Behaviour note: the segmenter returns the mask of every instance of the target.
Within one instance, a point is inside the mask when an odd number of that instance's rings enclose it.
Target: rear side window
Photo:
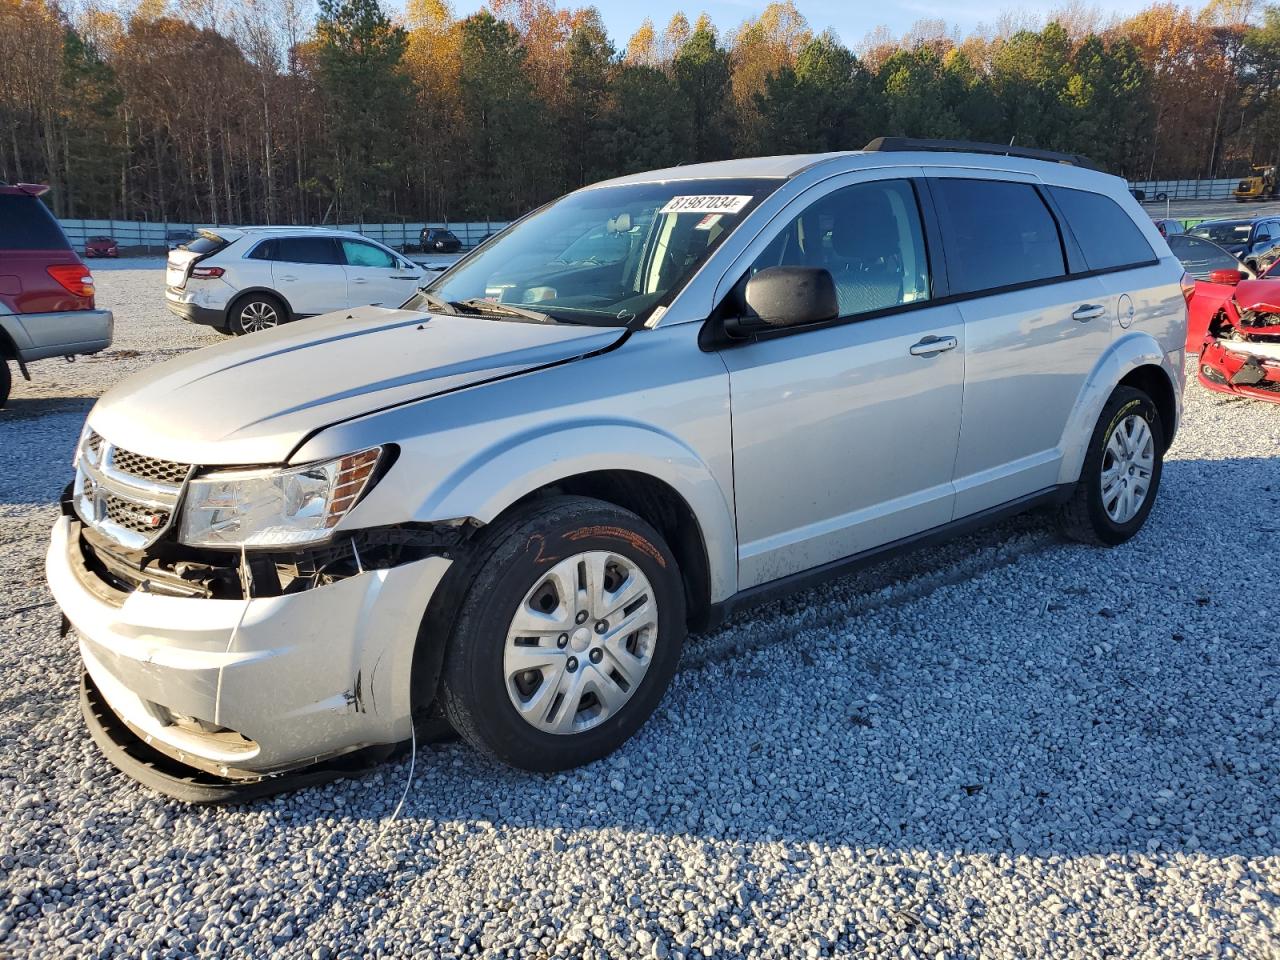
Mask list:
[[[932,181],[932,191],[943,219],[951,294],[963,294],[1066,276],[1062,244],[1055,220],[1033,185],[1001,181],[944,178]]]
[[[1158,259],[1139,228],[1117,203],[1106,196],[1088,191],[1050,186],[1050,193],[1062,212],[1090,270],[1105,270],[1150,263]]]
[[[336,242],[330,238],[304,237],[282,237],[275,241],[274,259],[278,261],[297,263],[330,264],[339,264],[343,262]]]
[[[69,249],[70,245],[56,220],[43,202],[34,197],[6,195],[0,197],[0,250],[60,250]]]

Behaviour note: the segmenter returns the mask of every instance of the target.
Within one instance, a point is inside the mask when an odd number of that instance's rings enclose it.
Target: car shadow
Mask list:
[[[756,610],[709,634],[689,638],[681,671],[652,719],[618,753],[585,767],[548,776],[505,768],[457,741],[418,745],[412,785],[396,823],[384,828],[403,838],[442,829],[542,828],[570,838],[582,831],[616,831],[733,841],[1052,857],[1172,853],[1254,857],[1280,853],[1280,776],[1266,748],[1280,730],[1280,652],[1264,625],[1275,610],[1261,590],[1221,569],[1222,551],[1202,550],[1175,571],[1164,570],[1167,542],[1214,543],[1218,516],[1202,504],[1206,490],[1251,490],[1237,524],[1240,547],[1258,560],[1280,560],[1280,458],[1167,462],[1161,500],[1142,534],[1098,563],[1098,549],[1061,542],[1045,514],[1027,516],[932,550],[921,551]],[[406,758],[335,788],[310,788],[250,809],[266,815],[268,833],[282,821],[385,820],[405,786],[410,764]],[[977,580],[948,575],[972,557],[989,559]],[[1009,599],[1029,577],[1039,584],[1032,601]]]

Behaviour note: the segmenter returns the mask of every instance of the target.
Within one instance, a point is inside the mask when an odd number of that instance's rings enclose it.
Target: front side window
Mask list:
[[[376,268],[394,268],[395,260],[389,253],[368,243],[350,240],[342,240],[341,244],[347,265]]]
[[[1090,270],[1104,270],[1149,263],[1158,259],[1139,228],[1125,212],[1109,197],[1088,191],[1050,186],[1049,191],[1064,216]]]
[[[1196,279],[1206,279],[1212,271],[1222,269],[1240,270],[1240,263],[1232,254],[1213,243],[1202,238],[1190,235],[1180,235],[1168,239],[1170,248],[1188,274]]]
[[[443,301],[460,310],[502,319],[499,310],[483,310],[480,301],[520,305],[560,321],[619,326],[641,324],[656,307],[667,304],[709,256],[764,197],[786,181],[778,179],[730,179],[726,178],[625,184],[580,190],[534,213],[449,270],[406,306],[424,309]]]
[[[323,264],[336,265],[342,263],[337,244],[333,239],[324,237],[281,237],[276,240],[274,259],[278,261],[305,264]]]
[[[947,252],[948,277],[952,294],[972,293],[1065,276],[1066,268],[1060,235],[1052,215],[1034,187],[1030,184],[991,180],[940,178],[930,184],[942,220]]]
[[[841,317],[849,317],[930,299],[929,273],[919,209],[911,183],[897,180],[858,184],[833,191],[812,204],[789,223],[753,263],[748,275],[776,266],[798,266],[827,269],[835,282]]]

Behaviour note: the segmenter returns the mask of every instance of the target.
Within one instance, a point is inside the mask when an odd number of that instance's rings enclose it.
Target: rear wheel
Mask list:
[[[1164,429],[1157,409],[1147,393],[1122,385],[1114,391],[1104,408],[1093,433],[1080,478],[1072,497],[1060,510],[1059,525],[1065,536],[1081,542],[1102,545],[1117,545],[1128,540],[1141,529],[1154,504],[1161,478],[1164,447]]]
[[[447,646],[440,699],[448,720],[468,743],[508,764],[530,770],[554,771],[589,763],[615,750],[641,726],[659,703],[676,669],[685,632],[683,587],[674,557],[656,531],[636,515],[605,502],[579,497],[559,497],[530,504],[487,532],[480,546],[479,567],[465,595]]]
[[[266,294],[252,294],[236,302],[232,309],[229,326],[232,334],[239,336],[273,328],[288,321],[288,316],[282,303],[279,299]]]
[[[4,359],[0,358],[0,409],[5,406],[10,395],[12,383],[11,373],[7,363]]]

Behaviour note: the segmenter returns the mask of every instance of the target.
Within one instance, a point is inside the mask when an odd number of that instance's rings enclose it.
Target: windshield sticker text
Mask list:
[[[659,212],[663,214],[674,213],[737,214],[752,200],[751,196],[731,195],[698,195],[694,196],[677,196],[670,199]]]

